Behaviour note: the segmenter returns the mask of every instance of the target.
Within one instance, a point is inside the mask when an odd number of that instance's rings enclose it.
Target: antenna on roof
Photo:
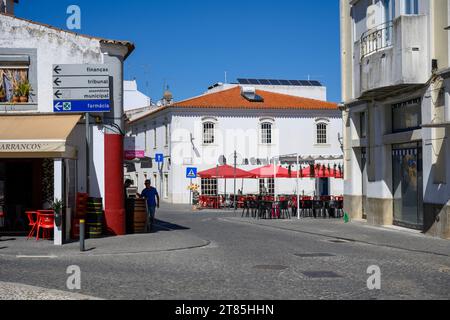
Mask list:
[[[225,73],[225,82],[223,83],[227,84],[227,71],[223,72]]]

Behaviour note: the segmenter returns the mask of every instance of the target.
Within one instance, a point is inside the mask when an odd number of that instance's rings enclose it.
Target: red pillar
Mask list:
[[[123,172],[123,157],[124,153],[123,136],[116,134],[105,134],[105,216],[107,232],[112,235],[126,235],[126,220],[124,204]]]

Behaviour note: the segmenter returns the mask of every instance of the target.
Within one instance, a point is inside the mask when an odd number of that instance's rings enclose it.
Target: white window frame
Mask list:
[[[315,123],[314,130],[314,144],[317,146],[328,146],[330,145],[329,141],[329,127],[330,121],[327,119],[317,119]],[[323,138],[323,133],[319,133],[319,126],[321,126],[324,125],[325,127],[325,142],[322,141],[324,140],[319,140],[319,139]]]
[[[202,178],[201,181],[201,191],[202,195],[211,196],[216,196],[218,191],[218,179],[212,178],[214,179],[206,178]]]
[[[272,145],[274,140],[274,120],[263,119],[260,121],[259,128],[259,135],[260,135],[259,139],[259,143],[262,145]]]
[[[202,126],[202,137],[203,145],[214,145],[216,142],[216,137],[217,123],[213,121],[209,120],[205,121],[203,121]],[[210,127],[205,127],[208,126]]]
[[[153,130],[154,140],[154,148],[156,151],[157,147],[157,129],[156,126]]]

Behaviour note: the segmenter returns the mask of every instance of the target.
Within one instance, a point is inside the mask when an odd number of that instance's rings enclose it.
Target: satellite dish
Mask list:
[[[224,155],[221,155],[218,160],[219,164],[221,165],[225,165],[227,164],[227,160]]]

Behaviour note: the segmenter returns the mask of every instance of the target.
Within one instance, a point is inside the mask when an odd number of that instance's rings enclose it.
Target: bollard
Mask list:
[[[80,220],[80,251],[83,252],[85,251],[85,220],[81,219],[83,220]]]

